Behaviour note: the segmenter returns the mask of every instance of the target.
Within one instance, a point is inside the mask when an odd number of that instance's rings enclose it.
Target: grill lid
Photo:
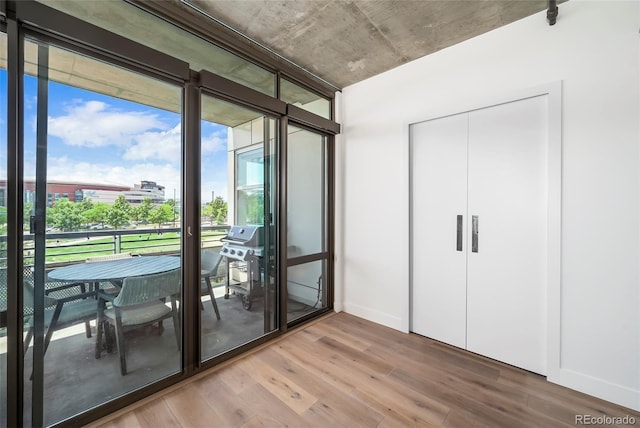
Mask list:
[[[243,225],[244,226],[237,225],[230,228],[228,235],[220,240],[224,243],[221,249],[221,255],[225,256],[231,259],[242,260],[247,260],[252,256],[260,257],[262,255],[263,235],[263,226]]]
[[[253,225],[237,225],[231,227],[227,236],[221,239],[222,242],[229,243],[238,246],[255,247],[259,247],[263,245],[263,226]]]

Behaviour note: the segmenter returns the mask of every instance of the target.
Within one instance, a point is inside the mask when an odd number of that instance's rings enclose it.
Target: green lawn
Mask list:
[[[89,257],[114,254],[114,236],[90,238],[79,240],[47,240],[46,263],[60,263],[78,261],[82,261]],[[180,251],[180,234],[176,232],[165,232],[160,233],[144,233],[121,236],[120,252],[125,253],[139,254],[162,253],[176,253]],[[225,231],[207,231],[202,234],[203,241],[215,240],[226,235]],[[33,250],[26,249],[24,258],[28,258],[27,264],[32,264]]]

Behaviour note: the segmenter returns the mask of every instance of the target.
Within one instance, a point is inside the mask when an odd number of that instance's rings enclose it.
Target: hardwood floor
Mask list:
[[[344,313],[329,315],[319,321],[294,332],[216,371],[94,425],[105,428],[128,427],[251,427],[274,426],[305,427],[403,427],[407,426],[486,427],[557,427],[576,426],[576,415],[623,417],[635,418],[635,426],[640,426],[640,413],[547,382],[543,377],[412,334],[405,334]]]

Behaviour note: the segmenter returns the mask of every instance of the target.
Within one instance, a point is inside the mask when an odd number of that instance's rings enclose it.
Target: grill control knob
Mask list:
[[[243,254],[244,253],[240,250],[238,250],[237,253],[238,256],[242,256]]]
[[[231,249],[230,252],[230,254],[233,254],[231,255],[235,254],[235,250]]]

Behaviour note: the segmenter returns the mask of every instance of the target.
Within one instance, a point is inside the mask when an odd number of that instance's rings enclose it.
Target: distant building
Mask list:
[[[165,187],[158,185],[152,181],[142,181],[141,184],[136,184],[133,189],[129,188],[125,190],[99,189],[82,189],[82,197],[85,199],[90,199],[94,202],[99,202],[109,204],[113,204],[120,195],[124,195],[125,199],[133,206],[140,205],[146,198],[150,198],[154,204],[159,204],[165,202]]]
[[[47,205],[50,207],[54,205],[56,200],[65,199],[74,202],[82,202],[83,200],[90,199],[94,202],[99,202],[111,204],[121,195],[124,195],[126,200],[132,205],[140,205],[145,198],[151,198],[152,202],[157,204],[164,202],[164,193],[165,187],[159,185],[152,181],[143,181],[133,187],[105,184],[68,182],[56,181],[47,181]],[[35,199],[35,180],[24,180],[24,192],[23,199],[25,203],[33,203]],[[0,180],[0,206],[6,206],[6,180]]]
[[[165,187],[159,185],[155,182],[151,181],[141,181],[140,185],[136,184],[132,190],[124,192],[126,200],[132,205],[139,205],[147,198],[151,198],[153,203],[163,203],[165,200]]]

